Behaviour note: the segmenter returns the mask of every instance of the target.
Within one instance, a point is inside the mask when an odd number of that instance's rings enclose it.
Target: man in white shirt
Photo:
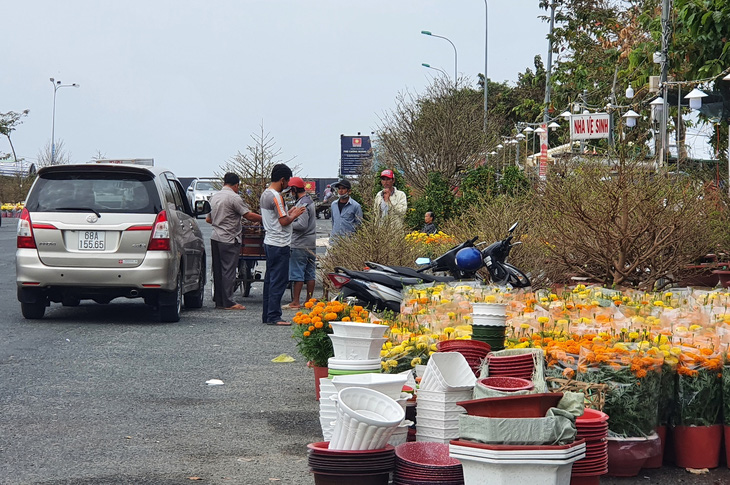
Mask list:
[[[381,182],[383,189],[376,194],[373,208],[376,220],[383,224],[386,221],[391,221],[401,227],[407,210],[407,198],[405,193],[397,189],[394,185],[394,174],[392,170],[386,169],[381,172]]]
[[[266,255],[266,272],[264,280],[262,322],[271,325],[288,326],[292,323],[282,320],[281,299],[288,283],[289,266],[292,231],[291,223],[307,209],[303,207],[295,207],[288,211],[280,193],[288,187],[288,183],[293,174],[291,170],[286,164],[276,164],[272,170],[270,185],[261,196],[260,202],[262,221],[265,229],[264,248]]]

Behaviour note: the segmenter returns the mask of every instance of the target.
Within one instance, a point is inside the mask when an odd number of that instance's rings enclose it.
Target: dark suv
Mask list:
[[[204,240],[195,217],[210,210],[208,203],[202,202],[192,209],[181,185],[172,172],[156,167],[119,164],[52,165],[41,169],[29,193],[18,224],[16,259],[17,295],[25,318],[33,319],[42,318],[51,301],[74,307],[84,298],[107,304],[116,297],[143,298],[147,304],[158,307],[161,322],[174,322],[179,320],[182,307],[199,308],[203,305],[206,276],[206,260]]]

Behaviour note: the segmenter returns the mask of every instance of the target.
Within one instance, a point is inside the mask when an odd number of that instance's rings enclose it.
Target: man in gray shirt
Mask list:
[[[306,207],[306,211],[292,222],[291,254],[289,264],[289,280],[292,284],[292,302],[281,308],[285,309],[296,310],[301,309],[300,297],[301,291],[306,282],[306,297],[305,302],[312,298],[315,286],[316,252],[316,209],[313,201],[306,191],[304,181],[299,177],[291,177],[288,184],[296,200],[296,207]]]
[[[240,179],[237,174],[228,172],[224,175],[223,188],[210,198],[211,211],[206,217],[206,222],[211,223],[213,227],[211,238],[211,248],[214,289],[214,300],[216,308],[231,310],[244,310],[244,306],[233,301],[233,296],[235,281],[242,241],[242,217],[254,222],[261,223],[261,216],[250,211],[239,194]]]
[[[359,203],[350,197],[351,187],[350,180],[343,179],[333,185],[338,192],[339,199],[332,201],[331,205],[332,223],[332,229],[330,237],[330,244],[334,244],[337,238],[355,232],[358,226],[362,223],[363,215],[362,209]]]

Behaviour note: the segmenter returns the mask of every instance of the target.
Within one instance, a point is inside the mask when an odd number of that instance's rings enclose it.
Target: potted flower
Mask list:
[[[302,356],[307,360],[307,366],[314,368],[317,400],[319,396],[319,378],[327,376],[328,359],[334,356],[333,344],[329,336],[333,331],[329,323],[335,321],[344,321],[365,322],[369,316],[368,311],[359,306],[352,306],[339,301],[319,301],[315,299],[311,299],[304,304],[304,310],[298,312],[292,320],[296,324],[293,328],[293,337],[296,341],[297,349]]]
[[[612,476],[636,476],[646,461],[660,453],[660,440],[654,432],[658,422],[658,400],[662,368],[664,357],[660,351],[649,344],[639,345],[632,349],[624,343],[618,342],[610,346],[596,338],[593,346],[582,348],[578,368],[578,380],[586,382],[608,384],[603,411],[609,415],[608,462],[608,474]]]
[[[722,383],[721,374],[723,365],[721,357],[713,350],[709,348],[699,349],[685,346],[681,351],[677,368],[676,407],[673,419],[673,430],[676,464],[681,467],[690,468],[713,468],[718,466],[723,431],[720,419],[722,404]]]

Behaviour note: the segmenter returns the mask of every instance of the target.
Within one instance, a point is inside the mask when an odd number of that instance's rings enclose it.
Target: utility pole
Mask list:
[[[670,0],[662,0],[662,8],[661,19],[662,35],[660,84],[662,87],[663,108],[661,112],[659,146],[658,152],[657,169],[664,168],[667,157],[668,137],[667,133],[668,105],[667,97],[668,93],[667,85],[668,75],[668,52],[670,35],[671,35],[669,22],[670,12]]]

